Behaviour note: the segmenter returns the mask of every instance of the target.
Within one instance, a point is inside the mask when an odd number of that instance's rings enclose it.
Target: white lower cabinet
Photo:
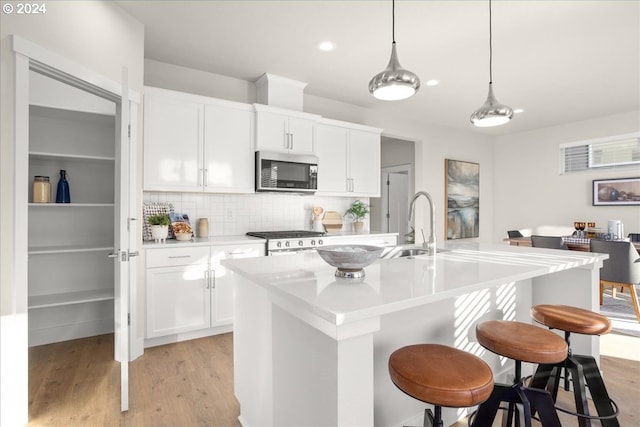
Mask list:
[[[220,260],[230,258],[241,258],[261,256],[265,255],[265,244],[245,244],[218,246],[206,246],[151,249],[147,249],[146,289],[147,299],[146,303],[147,309],[146,338],[150,339],[176,335],[171,341],[178,341],[191,338],[187,333],[195,331],[211,329],[208,333],[200,334],[203,336],[228,331],[233,321],[234,273],[220,265]],[[219,329],[226,326],[226,330]]]

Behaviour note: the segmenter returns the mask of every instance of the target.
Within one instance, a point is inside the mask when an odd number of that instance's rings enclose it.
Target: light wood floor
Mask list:
[[[113,361],[113,334],[35,347],[29,349],[29,426],[158,426],[200,426],[241,427],[238,421],[239,407],[233,395],[232,333],[146,349],[144,356],[130,364],[130,411],[120,413],[119,388],[119,363]],[[619,419],[621,427],[640,427],[640,362],[602,355],[601,365],[610,395],[616,400],[622,410]],[[563,426],[577,426],[575,419],[563,416]],[[560,398],[570,406],[571,398],[565,394]],[[456,426],[467,426],[459,422]]]

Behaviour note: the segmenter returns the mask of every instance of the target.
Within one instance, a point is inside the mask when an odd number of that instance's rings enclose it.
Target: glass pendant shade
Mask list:
[[[499,103],[495,97],[493,91],[492,84],[490,82],[488,96],[484,104],[480,108],[473,112],[470,118],[471,123],[478,127],[487,127],[498,126],[509,122],[513,115],[513,111],[511,107]]]
[[[392,44],[392,49],[390,61],[385,69],[373,77],[369,83],[369,91],[375,98],[383,100],[400,100],[408,98],[415,94],[418,90],[420,86],[420,81],[417,75],[410,71],[402,68],[398,60],[395,40]]]

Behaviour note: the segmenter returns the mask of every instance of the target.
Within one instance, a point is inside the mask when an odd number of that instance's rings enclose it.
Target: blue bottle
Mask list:
[[[56,203],[70,203],[70,198],[69,183],[68,183],[65,170],[60,170],[60,177],[57,186]]]

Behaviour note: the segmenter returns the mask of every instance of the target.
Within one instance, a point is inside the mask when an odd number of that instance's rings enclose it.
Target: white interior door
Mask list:
[[[408,207],[409,203],[408,196],[408,173],[401,173],[393,172],[388,175],[389,189],[389,203],[388,210],[389,232],[398,232],[401,239],[408,231]]]
[[[121,372],[121,411],[127,411],[129,406],[129,327],[129,283],[130,277],[136,277],[131,272],[130,258],[134,258],[138,255],[137,251],[132,251],[130,247],[130,230],[132,219],[130,201],[130,184],[129,180],[131,156],[130,149],[130,126],[128,90],[128,69],[123,68],[121,83],[122,87],[122,96],[116,112],[116,154],[115,191],[114,245],[115,249],[114,294],[114,311],[115,359],[120,362]]]
[[[408,212],[410,189],[410,184],[409,180],[411,165],[405,165],[401,166],[382,168],[382,230],[386,232],[398,232],[398,243],[404,243],[406,238],[405,235],[410,231],[408,221]]]

